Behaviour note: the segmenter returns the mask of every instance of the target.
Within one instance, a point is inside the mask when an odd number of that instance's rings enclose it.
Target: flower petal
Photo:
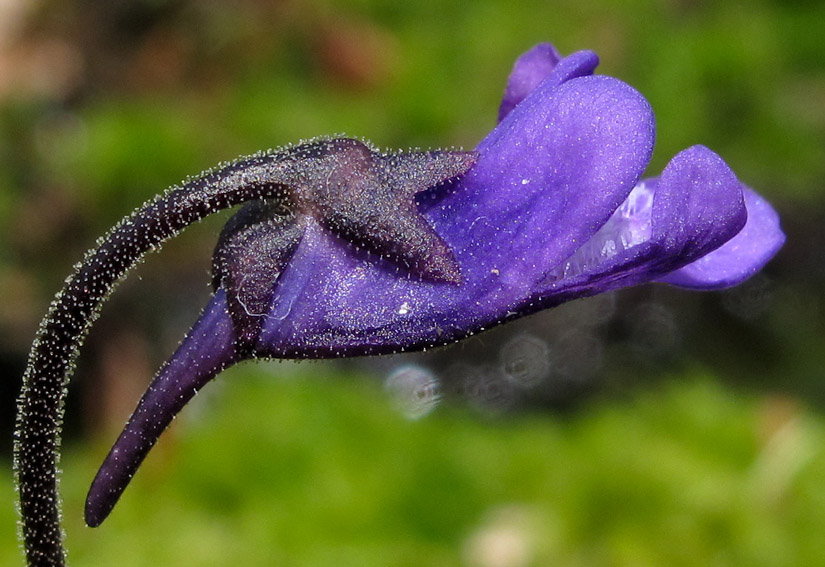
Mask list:
[[[143,460],[167,426],[188,401],[209,381],[221,371],[236,362],[234,327],[227,310],[225,292],[220,289],[170,360],[164,365],[140,401],[124,430],[102,464],[91,486],[87,497],[85,513],[86,523],[90,526],[97,526],[107,517]]]
[[[747,217],[741,184],[725,162],[717,155],[703,146],[694,146],[676,155],[658,178],[646,180],[634,189],[630,199],[643,200],[639,192],[652,194],[652,206],[640,207],[638,213],[642,218],[626,218],[611,231],[601,230],[554,273],[553,288],[560,299],[564,300],[654,280],[695,261],[728,242],[742,229]],[[649,234],[648,239],[639,239],[638,234]],[[612,219],[604,226],[608,227],[617,220]],[[629,246],[621,245],[619,241],[630,242]],[[617,213],[628,207],[626,202]],[[611,241],[616,246],[606,246]]]
[[[541,43],[524,53],[517,59],[511,72],[499,110],[498,118],[499,122],[518,104],[532,92],[543,81],[552,75],[551,82],[558,85],[573,78],[592,74],[599,61],[598,57],[593,51],[581,51],[563,58],[551,43]]]
[[[708,290],[725,288],[741,283],[755,274],[777,253],[784,243],[785,236],[781,229],[778,214],[766,200],[747,187],[742,187],[748,214],[748,218],[744,228],[734,237],[717,249],[689,264],[660,278],[659,281],[686,288]]]
[[[518,57],[509,76],[502,101],[499,110],[499,121],[503,119],[507,114],[531,92],[551,73],[562,57],[551,43],[540,43]]]
[[[663,172],[655,193],[652,216],[652,239],[670,254],[679,255],[681,261],[690,262],[717,248],[737,234],[745,224],[747,216],[741,184],[727,164],[716,154],[704,146],[694,146],[677,154]]]
[[[579,77],[558,86],[547,80],[511,112],[479,146],[479,160],[470,172],[452,185],[440,201],[426,211],[427,218],[449,246],[461,266],[463,282],[460,286],[418,281],[315,227],[310,226],[281,280],[281,298],[266,323],[256,350],[259,356],[333,356],[343,354],[374,354],[447,343],[511,316],[541,307],[535,292],[549,270],[569,256],[603,224],[628,195],[646,166],[653,144],[653,117],[646,99],[628,85],[608,77]]]

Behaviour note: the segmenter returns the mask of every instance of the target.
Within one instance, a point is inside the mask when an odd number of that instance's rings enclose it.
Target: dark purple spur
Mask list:
[[[562,57],[547,43],[520,56],[510,76],[496,127],[472,152],[447,151],[382,153],[355,139],[323,139],[242,159],[173,188],[123,220],[85,257],[51,306],[33,346],[21,396],[15,451],[23,534],[29,565],[63,565],[56,464],[65,387],[81,342],[109,290],[142,255],[193,222],[218,210],[247,202],[224,228],[213,256],[214,296],[173,356],[163,365],[94,479],[86,503],[86,522],[93,527],[105,520],[138,467],[167,425],[200,388],[225,368],[249,358],[325,358],[393,353],[447,344],[502,323],[566,301],[644,282],[662,282],[694,289],[719,289],[740,283],[758,271],[785,242],[777,214],[765,200],[742,184],[719,156],[699,145],[677,154],[658,177],[642,179],[654,143],[654,119],[648,103],[637,91],[615,78],[592,75],[599,59],[590,51]]]

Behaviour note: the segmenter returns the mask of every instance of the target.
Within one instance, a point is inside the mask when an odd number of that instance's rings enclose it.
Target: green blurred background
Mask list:
[[[498,102],[514,57],[539,41],[551,41],[564,53],[588,48],[601,54],[600,72],[620,77],[647,95],[658,117],[658,141],[649,173],[656,174],[679,149],[701,142],[721,154],[741,177],[777,205],[789,242],[764,272],[735,290],[700,295],[651,285],[564,306],[434,353],[348,362],[247,364],[230,370],[205,390],[163,438],[110,519],[95,531],[82,525],[82,502],[93,473],[158,365],[169,355],[209,296],[209,257],[225,215],[200,223],[142,264],[115,292],[87,341],[70,393],[62,480],[70,557],[74,565],[505,566],[550,565],[812,565],[825,563],[825,315],[822,297],[825,261],[825,4],[817,1],[710,2],[701,0],[400,2],[393,0],[306,1],[62,0],[0,0],[0,343],[3,494],[0,509],[0,563],[19,565],[10,456],[14,403],[28,348],[50,299],[87,248],[121,217],[166,187],[225,159],[323,134],[346,132],[388,147],[473,146],[494,124]],[[432,374],[443,401],[423,419],[407,419],[381,381],[400,366],[412,364]],[[526,343],[545,361],[541,383],[519,389],[500,377],[514,349]]]

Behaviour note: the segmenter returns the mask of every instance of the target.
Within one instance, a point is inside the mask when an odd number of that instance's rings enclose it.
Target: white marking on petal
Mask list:
[[[618,254],[645,242],[651,237],[651,219],[654,191],[652,185],[642,181],[631,192],[627,198],[602,227],[586,242],[582,245],[564,262],[551,271],[550,277],[554,279],[573,277],[592,270],[600,264]]]

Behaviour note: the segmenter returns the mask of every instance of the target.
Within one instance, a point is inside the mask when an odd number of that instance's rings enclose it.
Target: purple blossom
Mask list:
[[[100,472],[90,492],[86,517],[93,525],[100,522],[143,457],[171,419],[199,388],[227,366],[251,357],[318,358],[399,352],[447,344],[504,322],[566,301],[643,282],[662,281],[693,288],[712,289],[735,285],[756,272],[779,248],[784,240],[774,209],[740,182],[721,158],[699,145],[678,153],[658,178],[641,179],[654,145],[654,119],[648,103],[636,90],[613,78],[591,75],[599,59],[586,50],[561,59],[551,45],[543,43],[520,57],[511,75],[500,111],[500,124],[477,146],[478,160],[467,174],[421,199],[420,206],[427,220],[448,246],[460,266],[461,285],[418,278],[312,223],[308,226],[273,287],[252,348],[240,351],[232,303],[237,291],[218,286],[213,299],[180,348],[159,373]]]
[[[743,185],[720,157],[701,145],[678,153],[659,176],[643,179],[654,143],[654,118],[649,104],[635,89],[616,79],[592,74],[599,60],[593,52],[579,52],[563,58],[547,43],[523,54],[514,65],[499,112],[499,123],[472,153],[436,152],[382,155],[353,140],[324,140],[280,154],[257,156],[201,179],[199,190],[211,191],[231,174],[260,189],[262,200],[247,205],[228,224],[214,253],[215,295],[174,355],[164,364],[98,473],[87,498],[86,519],[91,526],[102,522],[165,427],[199,389],[226,367],[250,358],[325,358],[418,350],[456,341],[493,326],[577,298],[647,282],[663,282],[688,288],[710,290],[736,285],[757,272],[785,242],[776,213],[766,201]],[[275,192],[265,176],[274,174],[283,186]],[[251,199],[246,196],[219,202],[221,208]],[[308,159],[316,160],[308,173],[299,167]],[[266,175],[256,173],[264,165],[271,168]]]

